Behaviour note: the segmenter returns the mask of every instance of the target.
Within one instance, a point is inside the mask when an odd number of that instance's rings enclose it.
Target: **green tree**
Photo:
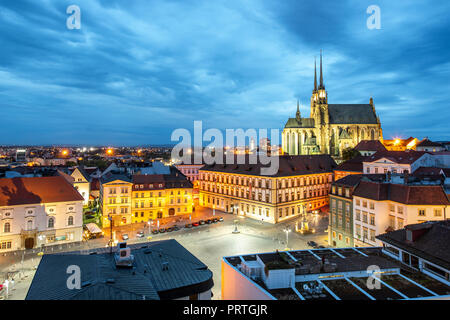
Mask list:
[[[354,158],[359,155],[359,152],[353,148],[345,148],[347,149],[343,149],[342,153],[342,157],[344,161],[346,161]]]

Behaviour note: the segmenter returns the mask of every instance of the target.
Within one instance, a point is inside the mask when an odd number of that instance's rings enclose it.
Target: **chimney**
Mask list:
[[[430,229],[432,228],[433,222],[425,222],[419,224],[409,225],[405,227],[406,233],[406,240],[408,243],[412,243],[416,241]]]

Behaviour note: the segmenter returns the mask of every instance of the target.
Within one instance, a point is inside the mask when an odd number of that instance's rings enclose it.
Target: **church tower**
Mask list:
[[[320,81],[318,89],[318,100],[320,104],[327,104],[327,93],[325,89],[323,78],[322,58],[322,50],[320,53]]]

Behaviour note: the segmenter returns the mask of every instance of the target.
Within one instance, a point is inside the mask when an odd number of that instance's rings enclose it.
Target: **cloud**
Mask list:
[[[445,15],[450,5],[442,2],[431,5],[418,2],[398,3],[380,1],[382,30],[367,30],[366,25],[368,1],[291,1],[275,2],[251,0],[247,1],[111,1],[87,0],[77,1],[81,9],[82,30],[67,30],[66,25],[68,1],[28,1],[7,1],[0,5],[0,106],[7,121],[1,128],[0,144],[36,144],[69,143],[131,145],[169,143],[171,131],[179,127],[192,128],[193,120],[203,120],[206,127],[229,128],[282,128],[288,117],[295,114],[296,100],[300,98],[302,116],[308,116],[313,79],[314,58],[322,47],[324,51],[325,82],[330,103],[366,103],[373,95],[385,136],[400,135],[429,136],[434,139],[450,139],[450,135],[445,124],[449,122],[448,103],[449,99],[448,20]]]

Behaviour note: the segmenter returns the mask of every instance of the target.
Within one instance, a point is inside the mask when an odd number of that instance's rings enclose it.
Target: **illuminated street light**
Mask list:
[[[286,234],[286,249],[284,250],[289,250],[288,245],[288,240],[289,240],[288,238],[289,234],[291,231],[291,229],[289,228],[284,228],[283,230]]]

